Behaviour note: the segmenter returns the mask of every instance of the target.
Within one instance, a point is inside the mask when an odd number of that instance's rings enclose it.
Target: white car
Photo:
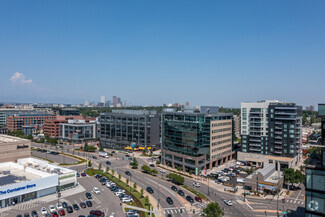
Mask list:
[[[94,186],[93,191],[95,194],[100,194],[100,192],[99,188],[95,187]]]
[[[111,217],[115,217],[115,215],[116,214],[112,213],[108,216]]]
[[[49,209],[50,213],[52,213],[56,211],[55,206],[53,205],[49,205]]]
[[[166,171],[163,169],[160,170],[161,173],[165,173]]]
[[[228,206],[232,206],[232,204],[233,206],[232,201],[228,200],[224,200],[224,203],[228,205]]]
[[[200,183],[196,182],[194,182],[193,185],[195,187],[200,187]]]
[[[63,208],[62,205],[63,204],[57,203],[56,206],[57,210],[59,210]]]
[[[42,207],[41,210],[42,215],[46,215],[47,213],[47,209],[44,207]]]
[[[124,203],[129,202],[133,202],[133,199],[131,198],[124,197],[126,198],[122,198],[121,201]]]
[[[125,192],[124,190],[122,191],[118,191],[114,193],[116,195],[114,196],[119,196]]]

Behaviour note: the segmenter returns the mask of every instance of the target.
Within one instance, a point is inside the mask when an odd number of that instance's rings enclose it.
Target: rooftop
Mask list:
[[[29,142],[29,140],[24,139],[12,136],[1,134],[0,135],[0,144],[4,143],[19,142]]]

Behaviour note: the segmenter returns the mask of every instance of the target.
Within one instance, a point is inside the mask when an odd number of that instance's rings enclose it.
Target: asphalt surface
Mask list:
[[[41,152],[33,151],[32,150],[32,155],[35,156],[47,159],[61,164],[63,163],[72,164],[77,163],[78,161],[77,159],[69,157],[70,156],[61,155],[63,154],[55,155]]]

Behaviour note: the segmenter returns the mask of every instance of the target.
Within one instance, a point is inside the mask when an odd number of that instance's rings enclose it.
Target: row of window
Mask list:
[[[220,135],[216,136],[214,136],[213,135],[212,140],[215,140],[221,138],[232,136],[232,133],[228,133]]]
[[[224,126],[227,126],[232,125],[232,122],[226,122],[222,123],[214,123],[213,122],[212,127]]]
[[[221,128],[223,129],[212,130],[212,133],[215,133],[229,131],[233,129],[231,128]]]
[[[212,145],[213,146],[219,145],[225,143],[231,142],[233,140],[231,139],[224,139],[226,140],[222,140],[217,142],[213,142]]]

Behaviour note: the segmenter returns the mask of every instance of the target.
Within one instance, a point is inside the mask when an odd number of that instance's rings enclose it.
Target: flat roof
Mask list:
[[[20,138],[18,137],[11,136],[2,134],[0,134],[0,144],[3,143],[19,142],[30,142],[29,140]]]
[[[263,181],[271,183],[275,184],[278,183],[280,179],[281,179],[283,175],[282,172],[278,171],[274,171],[271,175],[267,177],[268,178]]]
[[[271,156],[266,156],[267,159],[272,159],[276,160],[289,162],[293,160],[294,158],[287,157],[283,157]]]

